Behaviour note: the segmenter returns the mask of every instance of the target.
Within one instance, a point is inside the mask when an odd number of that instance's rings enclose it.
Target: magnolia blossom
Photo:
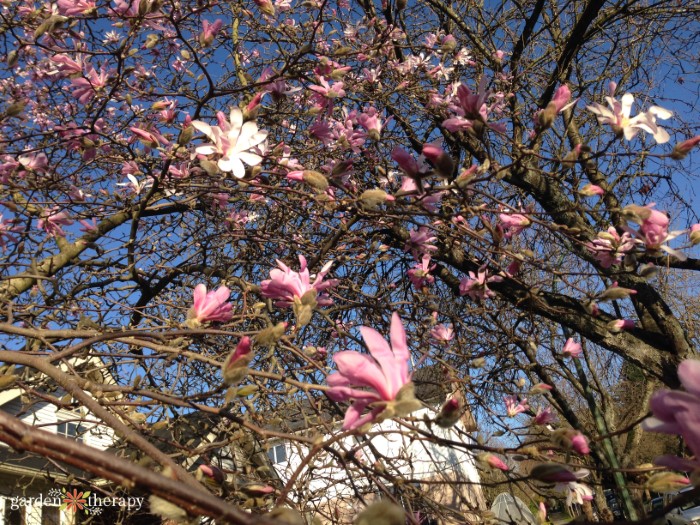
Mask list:
[[[360,331],[371,356],[353,351],[340,351],[333,358],[338,370],[328,376],[327,381],[330,388],[327,392],[328,397],[334,401],[340,402],[352,400],[352,404],[346,412],[343,430],[355,429],[374,421],[378,421],[398,415],[403,415],[420,408],[420,404],[413,396],[413,386],[408,366],[410,356],[406,338],[406,334],[399,315],[395,312],[392,316],[390,333],[391,345],[374,329],[361,326]],[[364,413],[367,408],[370,412]]]
[[[295,299],[299,300],[312,290],[317,295],[315,303],[321,306],[327,306],[332,304],[333,300],[324,292],[338,284],[337,279],[324,280],[332,265],[332,261],[327,263],[316,276],[312,284],[305,256],[299,255],[300,271],[296,272],[292,270],[282,262],[277,260],[279,268],[271,270],[270,279],[262,281],[260,285],[261,292],[264,297],[275,299],[275,306],[287,307],[293,306]]]
[[[566,503],[569,507],[574,503],[582,505],[584,501],[593,501],[593,492],[591,488],[584,484],[576,482],[569,482],[567,483],[559,483],[555,484],[554,490],[557,490],[567,495]]]
[[[430,330],[430,334],[432,338],[439,342],[446,343],[450,341],[454,338],[454,331],[451,325],[445,324],[438,324]]]
[[[87,13],[95,8],[95,0],[58,0],[57,5],[58,13],[65,16],[69,16],[82,15]]]
[[[503,279],[499,276],[491,276],[489,277],[486,269],[482,267],[476,275],[474,272],[469,271],[469,278],[463,278],[460,283],[459,290],[461,295],[468,295],[474,301],[486,299],[495,296],[494,292],[488,288],[488,283],[493,282],[501,282]]]
[[[571,93],[567,85],[561,85],[556,91],[552,99],[544,110],[539,111],[536,116],[537,123],[541,128],[546,129],[552,125],[556,116],[576,103],[576,101],[570,103],[571,97]]]
[[[508,417],[513,417],[520,413],[527,411],[529,409],[529,405],[527,403],[527,399],[518,400],[517,396],[512,395],[508,396],[504,396],[504,400],[506,407]]]
[[[211,126],[201,121],[192,121],[192,127],[205,134],[212,142],[197,147],[195,151],[199,154],[206,155],[217,154],[221,156],[217,162],[218,168],[225,172],[232,172],[236,178],[242,178],[246,175],[244,163],[250,166],[256,166],[262,162],[262,158],[259,152],[267,136],[268,131],[259,131],[256,122],[243,122],[243,112],[236,107],[230,110],[230,121],[226,121],[225,114],[217,112],[218,126]]]
[[[555,421],[555,417],[552,411],[551,407],[548,406],[543,408],[539,408],[533,420],[533,424],[544,426]]]
[[[416,264],[414,267],[408,270],[408,278],[416,289],[420,290],[424,287],[431,285],[435,280],[434,276],[430,275],[430,271],[435,270],[436,264],[430,265],[431,256],[424,253],[421,263]]]
[[[500,214],[499,216],[500,224],[505,232],[504,238],[509,239],[519,234],[531,224],[531,221],[525,216],[521,214]]]
[[[46,210],[42,213],[42,217],[38,222],[38,227],[46,232],[47,235],[54,237],[58,236],[61,237],[65,237],[66,233],[62,228],[62,226],[71,225],[74,221],[69,218],[67,212],[63,211],[58,212],[56,207]]]
[[[230,290],[225,286],[220,287],[215,291],[207,291],[205,284],[200,284],[195,287],[193,295],[193,305],[188,314],[188,320],[194,325],[198,325],[207,322],[215,321],[224,322],[229,321],[232,317],[232,305],[227,302],[230,296]]]
[[[670,223],[670,219],[666,213],[653,209],[649,206],[650,212],[648,217],[644,218],[640,227],[639,233],[647,248],[651,250],[659,249],[661,245],[665,242],[668,237],[668,228]]]
[[[627,253],[634,249],[635,243],[630,233],[626,232],[620,235],[615,228],[611,226],[606,232],[599,232],[596,239],[590,243],[586,244],[586,248],[591,252],[603,268],[610,268],[612,265],[621,263]]]
[[[586,108],[595,114],[600,124],[609,124],[617,135],[631,141],[641,130],[650,133],[659,144],[667,143],[670,138],[668,133],[662,128],[657,126],[656,122],[657,118],[664,120],[673,117],[673,112],[657,106],[651,106],[645,113],[641,113],[634,117],[630,117],[631,109],[635,99],[632,94],[626,93],[619,102],[613,97],[616,86],[613,82],[609,87],[610,95],[605,97],[610,109],[596,102]]]
[[[433,235],[431,230],[424,226],[422,226],[417,230],[411,229],[409,232],[409,240],[405,243],[404,251],[410,251],[416,260],[417,260],[419,256],[438,250],[438,248],[430,243],[434,242],[438,238]]]
[[[18,239],[10,232],[16,232],[22,229],[18,226],[14,224],[17,222],[13,219],[4,219],[0,212],[0,247],[4,253],[6,251],[8,242],[15,243]]]
[[[644,421],[643,428],[648,431],[681,435],[687,447],[694,456],[694,459],[684,459],[673,456],[663,456],[655,459],[655,463],[680,471],[696,472],[700,471],[700,360],[684,360],[678,367],[678,377],[685,390],[662,390],[654,394],[649,404],[654,416]]]
[[[562,353],[565,357],[580,358],[582,354],[582,348],[579,343],[575,342],[573,338],[568,338],[562,351]]]

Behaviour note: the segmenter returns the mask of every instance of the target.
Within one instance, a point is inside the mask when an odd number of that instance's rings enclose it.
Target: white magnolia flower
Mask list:
[[[630,118],[631,109],[635,99],[632,94],[626,93],[619,103],[612,95],[616,87],[615,83],[610,83],[610,96],[605,97],[610,109],[596,102],[586,108],[595,114],[600,124],[610,124],[614,132],[619,136],[624,136],[626,140],[631,140],[642,130],[653,135],[657,143],[662,144],[668,142],[670,138],[668,133],[656,124],[656,118],[664,120],[673,117],[673,112],[657,106],[652,106],[645,112]]]
[[[149,177],[142,181],[138,181],[135,176],[131,174],[127,174],[126,176],[130,182],[118,183],[117,182],[117,186],[124,187],[131,190],[137,195],[141,193],[145,189],[152,187],[154,180]]]
[[[192,121],[192,127],[205,134],[212,142],[195,148],[197,153],[205,155],[219,154],[218,167],[225,172],[232,172],[236,178],[243,178],[245,174],[245,168],[244,163],[250,166],[258,165],[262,161],[262,157],[258,154],[259,148],[265,148],[264,142],[267,136],[268,131],[259,131],[256,123],[251,121],[243,123],[243,112],[238,107],[230,110],[230,122],[226,122],[224,114],[219,113],[219,126],[211,126],[201,121]]]

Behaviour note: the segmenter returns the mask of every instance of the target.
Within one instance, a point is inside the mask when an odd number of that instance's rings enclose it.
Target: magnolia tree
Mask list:
[[[603,489],[614,489],[628,519],[642,519],[642,490],[671,490],[698,481],[700,366],[693,358],[698,322],[695,246],[700,240],[694,197],[693,148],[698,145],[697,92],[698,7],[675,2],[534,1],[504,2],[255,0],[251,2],[140,0],[62,0],[53,3],[1,2],[0,212],[3,389],[20,389],[25,407],[47,402],[113,429],[116,452],[98,451],[0,413],[0,439],[12,447],[83,469],[104,494],[126,489],[152,494],[152,512],[183,521],[200,515],[242,524],[301,520],[295,498],[305,487],[275,478],[249,451],[236,472],[223,472],[214,458],[258,449],[273,438],[306,445],[305,465],[328,453],[348,471],[345,483],[368,482],[398,507],[369,508],[357,521],[419,522],[406,499],[394,492],[416,481],[379,462],[364,462],[341,445],[343,435],[364,439],[378,422],[397,417],[409,434],[438,441],[431,424],[450,426],[469,408],[481,436],[468,447],[495,484],[517,483],[535,504],[552,494],[585,505],[595,497],[600,519],[609,517]],[[435,370],[446,402],[431,421],[412,416],[421,407],[412,378],[423,368]],[[644,457],[648,430],[682,436],[671,456]],[[212,423],[193,426],[186,440],[179,427],[199,417]],[[432,514],[447,517],[450,510],[425,497]],[[331,514],[311,516],[325,522],[341,519]],[[490,519],[475,508],[469,520]],[[636,399],[622,399],[632,384]]]

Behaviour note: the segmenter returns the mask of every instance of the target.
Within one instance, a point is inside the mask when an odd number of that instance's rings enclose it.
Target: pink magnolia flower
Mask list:
[[[438,238],[432,234],[432,231],[422,225],[418,230],[411,229],[409,232],[409,240],[405,243],[404,251],[410,251],[416,260],[423,255],[438,250],[438,248],[430,243],[434,242]]]
[[[5,219],[0,213],[0,247],[4,253],[6,251],[8,242],[16,242],[17,238],[11,232],[16,232],[21,230],[20,226],[16,225],[16,220],[12,219]]]
[[[392,150],[391,155],[392,159],[397,162],[403,171],[410,177],[415,177],[419,174],[420,170],[419,164],[411,154],[400,148],[398,146]]]
[[[204,47],[211,45],[223,25],[222,19],[218,19],[211,23],[207,20],[202,20],[202,31],[199,36],[199,40],[200,44]]]
[[[343,88],[345,83],[341,82],[335,82],[331,84],[322,76],[318,80],[320,85],[312,85],[308,88],[326,99],[332,99],[344,97],[346,94]]]
[[[225,116],[222,112],[217,113],[218,126],[211,126],[201,121],[192,121],[192,127],[205,134],[212,142],[203,145],[196,148],[196,152],[203,155],[209,155],[216,154],[220,155],[217,165],[223,172],[232,172],[236,178],[243,178],[245,174],[244,163],[250,166],[256,166],[262,162],[262,158],[259,152],[260,148],[264,149],[264,144],[268,131],[259,131],[256,123],[251,121],[243,123],[243,112],[236,107],[230,110],[230,121],[227,121]]]
[[[542,500],[539,503],[537,515],[538,522],[543,525],[546,523],[547,513],[547,509],[545,504]]]
[[[579,343],[575,342],[573,338],[568,338],[562,351],[563,356],[565,357],[580,358],[582,354],[582,347]]]
[[[340,402],[352,400],[352,404],[346,412],[343,426],[344,430],[355,429],[371,422],[409,413],[419,408],[421,404],[413,398],[413,386],[408,366],[410,356],[405,331],[398,313],[393,312],[390,333],[391,345],[374,329],[367,327],[360,327],[361,334],[371,355],[368,355],[353,351],[340,351],[333,358],[338,370],[328,376],[327,381],[330,388],[327,392],[328,397],[334,401]]]
[[[434,276],[430,275],[430,273],[436,266],[435,264],[430,265],[431,256],[425,253],[422,258],[422,262],[417,264],[412,268],[408,270],[408,276],[410,281],[416,289],[420,290],[424,287],[431,285],[435,280]]]
[[[360,113],[357,117],[358,124],[364,128],[368,132],[368,136],[375,141],[379,140],[382,128],[382,120],[376,108],[370,106],[364,113]]]
[[[657,106],[651,106],[645,113],[641,113],[634,117],[630,118],[631,109],[634,102],[633,95],[626,93],[619,102],[613,98],[616,84],[610,83],[610,95],[605,97],[610,109],[596,102],[586,108],[595,114],[599,124],[609,124],[618,136],[630,140],[636,136],[640,130],[650,133],[659,144],[667,143],[670,138],[668,133],[662,128],[657,126],[656,122],[657,118],[664,120],[673,117],[673,112]]]
[[[551,407],[548,406],[544,408],[539,408],[533,420],[533,424],[544,426],[549,424],[555,421],[555,417],[552,411]]]
[[[552,99],[544,110],[539,111],[536,116],[537,118],[537,123],[541,128],[546,129],[550,127],[553,123],[556,116],[557,115],[577,102],[570,103],[571,97],[571,93],[567,85],[561,85],[556,91]]]
[[[634,249],[635,243],[630,233],[626,232],[620,235],[615,228],[611,226],[606,232],[599,232],[596,239],[591,243],[586,244],[586,248],[590,251],[603,268],[610,268],[612,265],[621,263],[627,253]]]
[[[287,307],[292,306],[296,300],[301,299],[307,292],[314,290],[317,294],[316,300],[318,305],[327,306],[332,304],[333,300],[323,292],[339,284],[337,279],[324,280],[332,265],[332,261],[327,263],[316,276],[312,284],[305,256],[299,255],[300,271],[296,272],[292,270],[282,262],[277,260],[279,268],[271,270],[270,279],[262,281],[260,285],[261,292],[264,297],[275,299],[275,306]]]
[[[58,207],[54,207],[42,213],[42,217],[38,222],[38,227],[46,232],[47,235],[54,237],[59,236],[65,238],[66,234],[62,227],[62,226],[71,225],[74,221],[70,219],[66,211],[57,212]]]
[[[232,305],[227,302],[230,296],[230,290],[225,286],[220,287],[215,291],[207,291],[205,284],[200,284],[195,287],[193,295],[193,305],[188,314],[188,318],[194,326],[207,322],[215,321],[222,322],[229,321],[232,317]]]
[[[77,99],[80,104],[86,104],[95,97],[96,94],[105,88],[109,79],[109,73],[102,67],[99,73],[89,64],[87,64],[85,75],[81,77],[76,77],[71,79],[72,96]]]
[[[495,282],[500,282],[504,279],[499,276],[488,276],[488,273],[486,269],[482,267],[475,275],[474,272],[469,271],[469,278],[465,277],[460,282],[459,290],[461,295],[468,295],[473,301],[482,300],[495,296],[494,292],[488,288],[488,283]]]
[[[500,223],[505,233],[504,238],[509,239],[519,234],[531,224],[531,221],[525,216],[521,214],[500,214],[499,217]]]
[[[451,325],[447,324],[439,324],[432,328],[430,332],[431,337],[437,341],[442,343],[446,343],[450,341],[454,338],[454,331]]]
[[[518,414],[526,411],[529,409],[529,405],[527,403],[527,399],[518,400],[517,396],[513,395],[508,396],[504,396],[504,401],[506,406],[507,412],[507,417],[514,417]]]
[[[26,153],[19,156],[18,159],[19,164],[26,168],[40,173],[46,171],[48,164],[48,159],[44,152],[29,152],[31,153]]]
[[[648,431],[679,435],[683,437],[686,445],[695,457],[691,460],[672,456],[663,456],[655,459],[655,463],[677,470],[691,472],[700,470],[700,360],[691,359],[681,362],[678,368],[678,376],[682,385],[685,390],[661,390],[655,393],[649,403],[654,416],[644,421],[643,428]]]
[[[569,482],[567,483],[559,483],[555,484],[554,490],[557,490],[567,495],[566,501],[568,506],[570,506],[574,503],[582,505],[584,501],[593,501],[593,491],[587,485],[576,482]]]
[[[95,9],[95,0],[58,0],[57,5],[58,12],[60,15],[67,16],[83,15]]]
[[[652,209],[650,205],[650,215],[642,221],[639,232],[647,248],[651,250],[659,249],[661,245],[665,242],[668,237],[668,229],[670,220],[666,213]]]

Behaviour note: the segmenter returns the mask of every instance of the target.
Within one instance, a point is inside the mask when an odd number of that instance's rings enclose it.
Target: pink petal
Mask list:
[[[687,391],[697,396],[700,396],[700,360],[690,359],[682,361],[678,368],[678,375],[681,382]]]

